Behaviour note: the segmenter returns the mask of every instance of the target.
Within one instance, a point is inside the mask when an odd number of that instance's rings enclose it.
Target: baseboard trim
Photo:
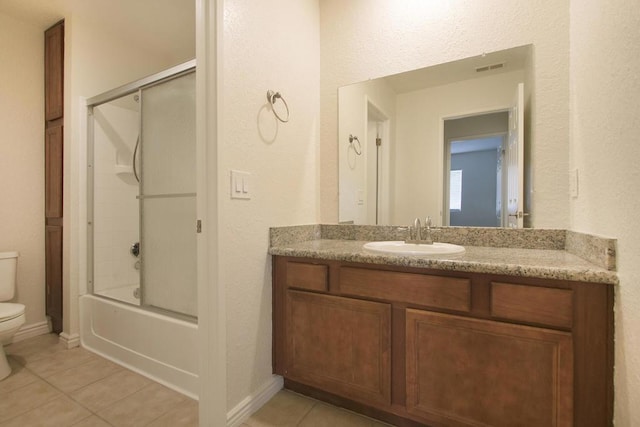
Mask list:
[[[18,330],[14,336],[12,341],[13,343],[17,342],[41,335],[49,334],[51,331],[48,321],[45,321],[24,325]]]
[[[283,388],[283,377],[274,375],[271,379],[256,392],[247,397],[227,413],[227,427],[238,427],[277,393]]]
[[[80,335],[78,334],[68,334],[64,332],[63,332],[59,334],[59,342],[61,343],[68,349],[74,348],[79,346],[80,344]]]

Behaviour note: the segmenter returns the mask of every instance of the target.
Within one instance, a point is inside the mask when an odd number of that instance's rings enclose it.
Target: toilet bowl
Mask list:
[[[14,335],[25,322],[25,306],[21,304],[9,303],[0,303],[0,381],[6,377],[11,373],[11,369],[8,364],[4,349],[4,345],[10,343]]]
[[[25,306],[21,304],[4,302],[0,302],[0,381],[10,375],[11,369],[8,363],[4,349],[4,345],[10,342],[14,335],[25,322]],[[0,301],[9,301],[14,297],[18,254],[17,252],[2,252],[0,255]]]

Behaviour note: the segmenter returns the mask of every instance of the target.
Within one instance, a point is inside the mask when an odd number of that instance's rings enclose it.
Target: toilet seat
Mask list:
[[[18,317],[24,315],[25,307],[23,304],[11,303],[0,303],[0,322],[7,321]]]

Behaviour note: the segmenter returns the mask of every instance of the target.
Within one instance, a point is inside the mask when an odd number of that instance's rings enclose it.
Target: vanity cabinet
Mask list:
[[[605,426],[612,424],[613,332],[613,286],[603,284],[344,262],[340,261],[273,256],[274,372],[285,377],[285,387],[365,414],[399,426]]]

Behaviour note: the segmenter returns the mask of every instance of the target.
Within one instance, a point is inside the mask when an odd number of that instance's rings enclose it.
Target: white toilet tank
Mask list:
[[[17,265],[18,252],[0,252],[0,301],[7,301],[13,299],[15,292],[15,288]]]

